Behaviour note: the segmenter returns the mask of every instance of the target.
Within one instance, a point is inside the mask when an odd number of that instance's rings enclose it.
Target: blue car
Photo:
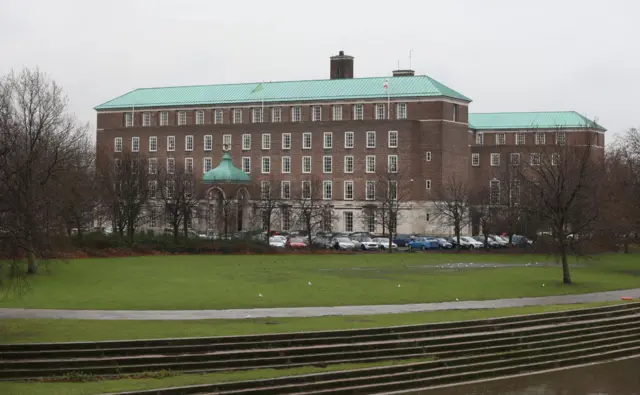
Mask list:
[[[437,249],[440,247],[438,242],[434,239],[430,239],[423,237],[419,237],[410,241],[407,245],[409,248],[409,250],[420,250]]]

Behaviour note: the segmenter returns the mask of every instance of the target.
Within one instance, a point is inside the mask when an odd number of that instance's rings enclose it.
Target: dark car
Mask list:
[[[396,235],[393,239],[393,243],[394,243],[400,247],[407,247],[410,242],[412,241],[412,237],[410,235],[404,234],[398,234],[400,235]]]

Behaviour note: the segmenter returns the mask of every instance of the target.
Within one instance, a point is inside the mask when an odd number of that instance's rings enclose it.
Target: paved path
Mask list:
[[[531,306],[536,305],[567,304],[614,301],[619,300],[623,297],[631,297],[635,299],[640,299],[640,288],[636,289],[585,294],[491,300],[479,301],[463,301],[417,304],[392,305],[348,306],[318,307],[272,308],[214,310],[183,310],[179,311],[163,310],[150,311],[118,310],[60,310],[38,309],[0,309],[0,318],[36,318],[59,319],[114,320],[193,320],[216,319],[235,319],[277,317],[311,317],[337,315],[363,315],[416,312],[464,309],[484,309]]]

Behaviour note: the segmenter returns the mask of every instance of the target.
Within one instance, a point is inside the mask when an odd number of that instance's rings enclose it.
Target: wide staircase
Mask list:
[[[223,383],[131,392],[126,394],[323,394],[372,394],[409,392],[441,385],[547,370],[640,355],[640,302],[623,305],[481,320],[368,329],[247,336],[126,341],[0,345],[0,380],[23,380],[49,378],[77,373],[107,376],[166,370],[192,373],[273,368],[282,369],[296,367],[411,359],[421,359],[425,361],[388,366],[250,381]]]

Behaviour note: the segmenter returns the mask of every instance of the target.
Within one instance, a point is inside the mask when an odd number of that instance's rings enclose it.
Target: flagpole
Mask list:
[[[387,115],[387,119],[390,120],[390,96],[389,87],[387,84],[387,99],[388,97],[387,110],[388,114]]]
[[[262,82],[263,89],[262,90],[262,101],[261,118],[261,122],[264,122],[265,115],[264,112],[264,101],[265,97],[264,88],[264,79]]]

